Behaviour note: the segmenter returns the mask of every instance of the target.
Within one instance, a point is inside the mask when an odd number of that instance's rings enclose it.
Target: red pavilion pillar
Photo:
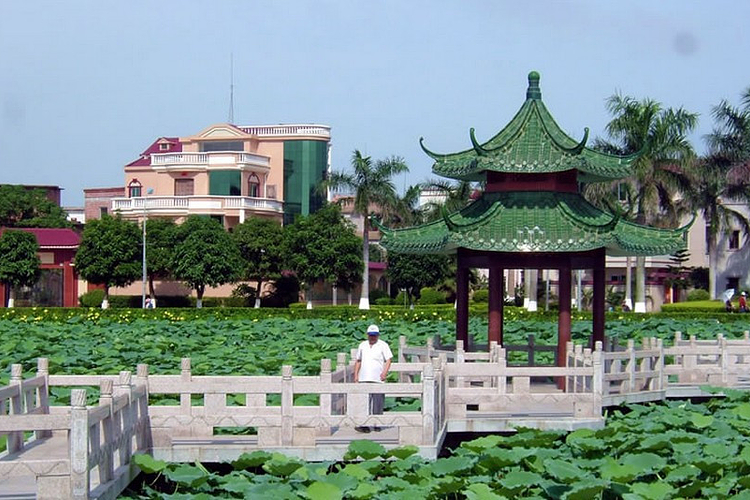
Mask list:
[[[567,343],[571,341],[571,267],[569,265],[559,268],[558,294],[559,300],[558,331],[557,360],[557,366],[562,367],[566,366],[566,351]]]
[[[490,266],[489,271],[489,302],[488,307],[489,311],[488,322],[488,348],[490,343],[494,341],[501,345],[503,341],[503,269],[497,266]]]
[[[469,269],[461,265],[460,256],[457,268],[456,289],[457,294],[456,303],[456,339],[463,341],[466,349],[468,349],[468,330],[469,308]]]
[[[603,248],[600,253],[594,259],[595,262],[593,270],[594,285],[593,294],[593,312],[592,310],[593,321],[592,330],[593,336],[592,349],[597,341],[604,342],[605,322],[605,254]]]

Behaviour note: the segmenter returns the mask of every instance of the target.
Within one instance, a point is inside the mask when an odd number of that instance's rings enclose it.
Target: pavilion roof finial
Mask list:
[[[540,77],[539,73],[535,71],[531,71],[528,76],[528,80],[529,84],[526,95],[527,99],[541,100],[541,90],[539,86]]]

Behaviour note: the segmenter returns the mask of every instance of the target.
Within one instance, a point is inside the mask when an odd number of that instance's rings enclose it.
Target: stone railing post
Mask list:
[[[445,421],[446,405],[445,399],[446,395],[444,368],[447,362],[446,354],[441,354],[438,358],[433,360],[433,375],[435,382],[435,392],[436,396],[435,405],[435,433],[439,432],[442,428]]]
[[[281,404],[281,446],[291,446],[293,442],[293,393],[292,366],[288,365],[282,365],[282,381]]]
[[[86,389],[72,389],[71,394],[71,420],[70,443],[71,450],[70,461],[72,498],[76,500],[86,500],[89,496],[89,483],[90,476],[88,464],[89,454],[89,436],[88,413],[86,406]]]
[[[192,379],[191,368],[191,358],[181,358],[181,373],[180,377],[181,385],[189,385]],[[181,413],[189,415],[192,413],[192,395],[190,391],[180,393],[180,409]]]
[[[43,414],[49,414],[49,365],[48,358],[38,358],[37,363],[37,376],[41,376],[44,377],[44,385],[38,389],[37,396],[38,406]],[[37,439],[40,439],[53,436],[51,431],[36,431],[35,435]]]
[[[601,416],[602,410],[602,403],[604,391],[604,366],[602,360],[603,346],[601,341],[597,341],[595,344],[595,349],[592,355],[593,376],[592,379],[592,394],[593,398],[592,405],[592,416]]]
[[[24,413],[23,402],[23,385],[22,364],[12,364],[9,385],[16,388],[16,393],[10,397],[10,406],[9,410],[11,415],[20,415]],[[23,447],[23,431],[9,433],[7,439],[7,448],[9,455],[18,451]]]
[[[320,386],[328,392],[322,393],[319,395],[320,414],[323,418],[332,416],[332,393],[330,392],[332,388],[331,365],[331,360],[327,358],[321,359],[320,376]]]
[[[730,380],[730,375],[729,373],[730,363],[728,351],[728,344],[727,339],[722,336],[724,335],[719,335],[718,341],[720,357],[719,360],[721,372],[721,384],[728,387]]]
[[[103,379],[100,383],[100,391],[99,406],[109,406],[109,416],[102,421],[103,444],[106,450],[115,440],[115,436],[112,407],[113,401],[113,381],[110,379]],[[100,483],[104,483],[112,479],[114,474],[114,447],[103,454],[101,463],[99,464],[100,478]]]
[[[435,438],[435,386],[434,369],[433,364],[428,364],[423,368],[422,379],[423,390],[422,399],[422,445],[433,445]]]
[[[421,360],[419,361],[425,362],[429,362],[429,361],[433,354],[434,350],[434,341],[433,337],[428,337],[426,340],[426,358],[425,360]]]
[[[134,426],[132,407],[132,375],[130,371],[120,371],[118,383],[116,389],[116,396],[127,395],[127,404],[121,410],[121,437],[124,439],[121,445],[120,452],[120,465],[129,463],[132,453],[132,434]]]
[[[406,336],[402,335],[399,336],[398,360],[399,363],[403,363],[406,362],[406,357],[404,352],[407,346],[407,343]]]
[[[457,338],[456,343],[454,358],[454,363],[457,365],[461,364],[465,362],[465,348],[463,340],[458,340]],[[455,387],[465,387],[466,383],[465,381],[465,377],[461,376],[455,376]]]
[[[623,392],[627,393],[636,391],[636,361],[635,344],[633,339],[628,339],[627,346],[628,362],[626,368],[628,376],[628,382]]]
[[[149,387],[148,383],[149,365],[144,363],[137,364],[136,386],[145,390],[145,394],[139,398],[137,407],[138,411],[138,421],[136,429],[137,434],[136,441],[138,450],[143,450],[151,447],[152,443],[150,429],[150,425],[148,421]]]

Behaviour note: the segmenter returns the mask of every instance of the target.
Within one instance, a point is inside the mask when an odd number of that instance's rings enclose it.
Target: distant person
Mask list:
[[[152,309],[156,307],[155,302],[155,300],[150,297],[150,295],[146,297],[145,302],[145,308],[150,309]]]
[[[746,292],[743,291],[740,296],[739,301],[739,311],[742,312],[748,312],[748,309],[746,299]]]
[[[361,383],[384,383],[391,365],[393,355],[388,344],[379,338],[380,332],[378,326],[373,324],[367,328],[367,340],[360,343],[357,351],[354,369],[354,382]],[[383,413],[385,394],[370,394],[369,403],[369,414],[376,415]],[[357,431],[362,432],[379,431],[380,427],[356,427]]]
[[[725,303],[725,308],[726,312],[730,312],[730,313],[734,311],[731,299],[727,299]]]
[[[628,302],[623,302],[621,306],[622,311],[625,312],[630,312],[630,308],[627,303]]]

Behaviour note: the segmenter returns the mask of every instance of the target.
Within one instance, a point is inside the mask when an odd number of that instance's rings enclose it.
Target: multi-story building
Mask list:
[[[169,217],[179,222],[191,214],[206,215],[217,218],[229,229],[244,221],[249,216],[267,217],[288,223],[298,214],[306,215],[315,211],[326,199],[317,187],[330,169],[330,126],[309,124],[244,126],[223,123],[211,126],[191,137],[160,137],[134,161],[125,165],[125,194],[111,198],[110,211],[133,221],[147,217]],[[94,214],[86,212],[90,219]]]

